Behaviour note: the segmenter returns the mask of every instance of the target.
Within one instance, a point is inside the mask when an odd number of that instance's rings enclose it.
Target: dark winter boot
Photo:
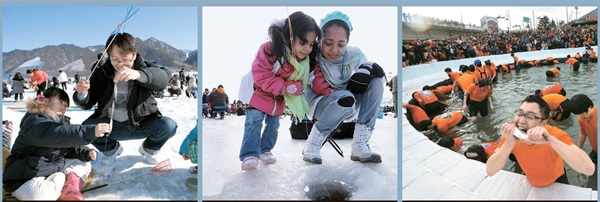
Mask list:
[[[72,172],[67,175],[67,177],[65,183],[61,192],[61,194],[58,199],[59,201],[68,200],[84,200],[84,198],[81,192],[82,189],[84,184],[84,180],[76,174]]]

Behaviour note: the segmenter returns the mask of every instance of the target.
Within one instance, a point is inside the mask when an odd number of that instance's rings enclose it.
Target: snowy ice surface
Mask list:
[[[350,200],[397,200],[398,196],[398,146],[397,119],[393,118],[393,114],[389,114],[382,119],[377,120],[370,142],[371,149],[382,156],[382,163],[378,164],[368,163],[364,164],[350,160],[351,145],[352,139],[335,140],[343,151],[343,159],[327,142],[322,148],[323,164],[319,165],[306,162],[302,160],[302,151],[305,141],[292,139],[289,130],[291,123],[289,115],[280,120],[280,126],[276,145],[272,151],[277,160],[275,164],[270,165],[260,162],[256,170],[242,172],[239,154],[243,137],[245,116],[228,116],[223,120],[203,119],[202,128],[203,147],[202,156],[203,160],[202,177],[202,200],[308,200],[304,190],[307,184],[315,182],[322,182],[326,180],[337,180],[350,184],[354,191]]]
[[[197,99],[189,98],[184,95],[179,97],[168,97],[169,93],[165,92],[165,98],[157,99],[159,108],[162,114],[175,120],[178,125],[177,132],[162,148],[158,156],[164,159],[170,159],[173,170],[169,172],[160,173],[148,171],[154,166],[144,163],[143,157],[139,154],[138,149],[144,139],[121,141],[125,151],[117,159],[116,164],[109,166],[101,166],[100,161],[102,154],[98,156],[97,160],[92,162],[92,166],[96,168],[98,173],[91,187],[107,183],[110,184],[106,187],[84,193],[87,200],[197,200],[199,191],[185,187],[186,179],[192,177],[197,178],[197,174],[192,174],[188,171],[189,167],[194,165],[189,160],[185,161],[178,153],[181,143],[196,124],[197,112]],[[14,107],[25,108],[25,102],[14,103],[14,97],[2,99],[2,120],[9,120],[13,122],[13,141],[18,136],[20,121],[25,113],[24,109],[12,110],[7,107]],[[92,114],[93,110],[80,110],[72,103],[66,115],[71,117],[71,124],[79,124]],[[28,90],[25,94],[26,99],[35,97],[35,92]],[[71,97],[73,90],[74,84],[70,84],[67,91]]]

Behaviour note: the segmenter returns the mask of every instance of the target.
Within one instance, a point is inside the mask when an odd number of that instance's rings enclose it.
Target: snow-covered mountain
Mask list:
[[[97,54],[104,51],[104,46],[100,45],[85,47],[80,47],[70,44],[63,44],[47,46],[31,50],[15,50],[3,53],[3,72],[6,78],[9,74],[14,75],[15,71],[23,73],[28,69],[36,68],[44,70],[49,74],[58,74],[58,70],[66,67],[76,65],[78,68],[67,68],[67,75],[73,75],[77,72],[84,72],[88,73],[91,67],[97,60]],[[180,69],[183,67],[187,69],[196,69],[197,59],[195,55],[193,59],[186,56],[191,54],[187,51],[179,50],[157,39],[151,37],[145,41],[137,38],[138,46],[138,51],[144,59],[154,61],[158,64],[165,67],[175,69]],[[81,60],[81,63],[76,61]],[[83,69],[81,67],[82,63]]]

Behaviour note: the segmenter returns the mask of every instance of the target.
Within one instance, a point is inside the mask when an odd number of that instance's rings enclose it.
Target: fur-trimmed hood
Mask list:
[[[44,114],[56,121],[59,121],[59,115],[49,107],[47,103],[40,101],[36,99],[31,99],[27,101],[26,106],[27,108],[27,112],[35,114]]]

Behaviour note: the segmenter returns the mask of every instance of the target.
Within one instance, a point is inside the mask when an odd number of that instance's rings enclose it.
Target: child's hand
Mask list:
[[[180,156],[182,156],[184,160],[188,160],[189,158],[187,154],[183,154]]]
[[[102,137],[106,134],[104,133],[110,133],[111,131],[111,126],[109,124],[105,123],[101,123],[97,125],[96,124],[95,131],[95,137]]]
[[[304,94],[303,90],[303,86],[301,82],[299,81],[285,81],[284,86],[282,90],[282,94],[297,95],[295,96]]]
[[[89,152],[90,159],[93,161],[94,160],[96,160],[97,154],[98,153],[94,150],[93,150]]]

